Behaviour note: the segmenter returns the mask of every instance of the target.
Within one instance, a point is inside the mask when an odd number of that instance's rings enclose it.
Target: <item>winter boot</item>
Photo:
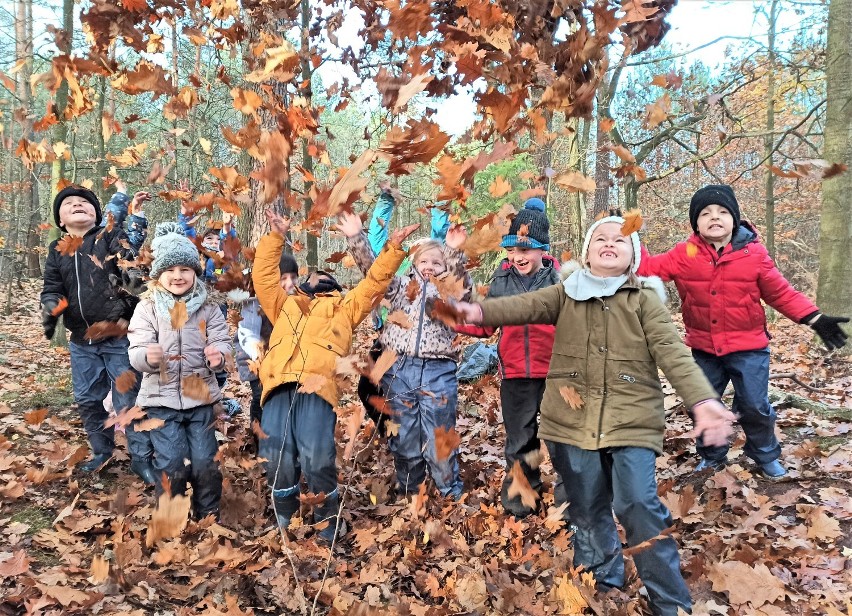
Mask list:
[[[317,540],[322,543],[329,544],[333,543],[336,535],[338,539],[345,535],[347,528],[344,520],[339,517],[339,497],[336,489],[329,495],[328,495],[323,503],[315,507],[314,512],[314,523],[318,526],[326,522],[328,523],[321,529],[317,532]]]

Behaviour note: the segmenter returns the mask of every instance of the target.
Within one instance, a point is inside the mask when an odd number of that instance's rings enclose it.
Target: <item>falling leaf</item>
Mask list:
[[[135,385],[137,381],[137,374],[132,369],[128,369],[116,378],[115,385],[117,391],[123,394],[129,392]]]
[[[299,393],[310,394],[320,392],[328,383],[328,378],[319,374],[308,374],[302,376],[298,390]]]
[[[188,319],[187,311],[185,302],[181,301],[175,301],[174,305],[169,310],[171,321],[171,325],[174,330],[179,330],[183,328]]]
[[[33,426],[41,424],[46,418],[48,414],[48,408],[40,408],[30,411],[24,412],[24,420],[27,425],[33,425]]]
[[[600,120],[599,125],[599,130],[605,133],[610,132],[615,125],[615,120],[609,117],[605,117]]]
[[[62,256],[71,256],[75,254],[77,250],[82,244],[84,238],[70,235],[66,235],[56,243],[56,249]]]
[[[555,179],[556,184],[570,192],[591,192],[596,190],[596,184],[594,179],[586,176],[577,171],[570,171],[557,175]]]
[[[621,228],[621,234],[624,236],[628,236],[633,233],[639,231],[642,227],[643,221],[640,209],[633,209],[625,213],[623,217],[624,221]]]
[[[515,460],[514,464],[509,473],[508,477],[512,479],[508,489],[508,495],[510,499],[519,496],[523,505],[528,508],[534,509],[537,501],[540,497],[537,493],[531,486],[523,471],[519,460]]]
[[[463,314],[453,305],[442,299],[438,298],[433,303],[430,313],[430,317],[443,323],[450,327],[454,327],[460,324],[464,323]]]
[[[572,410],[579,410],[585,405],[582,398],[573,387],[568,386],[564,386],[559,389],[561,395]]]
[[[187,397],[207,403],[211,401],[210,393],[210,389],[206,381],[199,374],[192,374],[183,378],[181,382],[182,393]]]
[[[460,444],[460,436],[453,427],[447,428],[440,426],[434,430],[436,457],[438,461],[446,460]]]
[[[512,188],[511,184],[502,176],[497,176],[493,183],[489,186],[488,190],[492,197],[499,198],[509,193]]]
[[[177,495],[172,498],[166,490],[159,498],[157,508],[153,513],[147,527],[146,546],[152,547],[161,539],[166,539],[178,536],[187,524],[191,501],[189,497],[182,495]]]
[[[54,308],[51,312],[51,316],[57,317],[68,307],[69,303],[66,297],[61,297]]]
[[[370,371],[369,379],[373,384],[378,386],[383,376],[398,359],[397,353],[392,348],[384,348]]]
[[[92,560],[90,571],[93,583],[96,584],[100,584],[108,579],[110,567],[109,562],[102,556],[95,556]]]
[[[145,432],[158,429],[164,426],[165,424],[164,420],[157,418],[146,418],[148,419],[141,420],[134,423],[134,430],[138,432]]]
[[[132,422],[146,416],[144,410],[138,406],[134,406],[129,409],[122,411],[123,410],[118,410],[115,416],[107,419],[105,423],[106,427],[114,426],[127,427]]]
[[[91,340],[97,340],[114,337],[120,337],[126,335],[128,327],[127,321],[122,322],[104,321],[97,321],[87,328],[84,334],[85,338]]]
[[[314,507],[321,504],[325,502],[327,496],[325,492],[321,492],[318,494],[308,492],[306,493],[302,493],[299,495],[299,499],[302,504],[309,507]]]
[[[670,94],[666,93],[654,102],[645,106],[645,115],[644,124],[646,128],[653,129],[667,119],[671,110],[671,99]]]
[[[695,258],[699,251],[699,247],[695,243],[691,242],[687,242],[685,251],[689,258]]]
[[[403,310],[395,310],[388,314],[385,320],[386,323],[393,324],[405,329],[410,329],[414,325]]]
[[[635,157],[631,151],[624,146],[618,145],[610,146],[604,149],[611,151],[620,159],[625,162],[630,163],[635,163],[636,161]]]
[[[413,302],[417,297],[421,290],[420,285],[415,278],[412,277],[406,287],[406,297],[409,302]]]

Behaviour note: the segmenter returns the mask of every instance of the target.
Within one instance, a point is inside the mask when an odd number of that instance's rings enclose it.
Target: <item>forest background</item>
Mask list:
[[[54,237],[51,198],[66,183],[83,183],[107,200],[117,177],[156,196],[145,209],[151,224],[175,218],[180,203],[198,213],[198,228],[234,213],[242,247],[251,247],[265,230],[261,211],[270,206],[296,215],[291,247],[307,269],[331,268],[348,283],[358,278],[341,253],[346,244],[333,231],[334,216],[345,208],[367,213],[381,179],[390,176],[403,197],[391,226],[428,221],[428,207],[437,203],[472,232],[465,248],[485,283],[499,256],[500,209],[539,195],[548,205],[555,256],[565,259],[578,250],[585,227],[610,206],[643,213],[645,240],[653,253],[668,248],[688,234],[688,198],[705,183],[729,183],[784,274],[829,314],[848,314],[852,301],[852,137],[852,1],[768,1],[751,3],[752,36],[713,32],[708,45],[723,49],[723,61],[704,64],[698,47],[674,48],[666,39],[672,0],[489,2],[483,0],[310,2],[265,0],[63,1],[61,6],[18,0],[0,6],[0,274],[8,323],[28,332],[37,311],[31,306],[47,245]],[[144,496],[122,475],[113,487],[121,505],[106,505],[71,479],[72,443],[59,399],[23,400],[14,393],[4,425],[16,433],[58,433],[50,457],[54,469],[32,477],[21,460],[39,460],[37,451],[3,440],[10,480],[0,496],[13,504],[4,532],[53,555],[18,550],[0,563],[0,577],[56,571],[56,577],[16,588],[17,607],[109,605],[123,592],[142,611],[138,585],[142,570],[173,577],[168,563],[195,562],[201,568],[231,561],[237,585],[192,584],[190,595],[160,584],[152,604],[237,614],[258,607],[244,580],[281,590],[260,607],[305,610],[354,610],[404,604],[411,613],[441,613],[443,609],[510,612],[517,603],[533,611],[644,609],[633,595],[598,603],[563,559],[544,564],[533,583],[515,568],[503,580],[485,562],[425,578],[398,570],[373,586],[362,576],[337,594],[307,569],[330,570],[318,555],[280,553],[257,529],[232,536],[201,527],[203,557],[144,544]],[[701,609],[830,613],[844,608],[848,595],[831,591],[833,577],[848,569],[848,495],[838,496],[832,482],[813,484],[809,503],[769,513],[746,470],[713,489],[739,495],[742,513],[767,517],[793,515],[823,560],[763,598],[733,593],[727,582],[753,587],[747,576],[779,571],[750,552],[727,561],[747,564],[750,571],[718,568]],[[842,427],[794,423],[842,437],[850,403],[848,362],[800,344],[811,336],[777,324],[782,367],[823,394],[800,387],[798,393],[828,404]],[[467,401],[484,413],[466,426],[476,458],[495,461],[494,384]],[[541,540],[550,528],[512,525],[495,548],[520,567],[535,543],[565,548],[564,533]],[[3,361],[29,367],[29,384],[48,391],[58,381],[38,378],[38,370],[67,370],[67,355],[54,350],[49,368],[29,356],[12,356],[18,343],[30,350],[44,344],[16,339]],[[832,441],[823,449],[800,437],[798,446],[829,465],[848,488],[848,444]],[[693,501],[695,485],[669,484],[679,524],[713,501],[713,491]],[[406,536],[417,559],[423,521],[416,513],[384,540]],[[429,557],[439,562],[454,543],[432,525]],[[14,519],[22,502],[48,498],[36,523]],[[470,534],[494,532],[496,510],[484,510],[485,521],[463,522]],[[232,481],[264,495],[249,460],[235,457],[248,473]],[[110,512],[93,523],[74,506],[80,499]],[[366,506],[382,504],[382,487],[367,479]],[[116,528],[131,498],[138,527]],[[238,261],[252,255],[231,244],[225,258]],[[408,578],[431,602],[398,586]],[[709,549],[701,532],[691,548],[696,555]],[[373,556],[365,533],[358,542],[363,559]],[[21,425],[20,404],[40,412]],[[709,2],[707,11],[726,12],[729,3]],[[802,395],[790,405],[813,409]],[[249,560],[281,567],[252,569]],[[455,115],[452,132],[439,122]]]

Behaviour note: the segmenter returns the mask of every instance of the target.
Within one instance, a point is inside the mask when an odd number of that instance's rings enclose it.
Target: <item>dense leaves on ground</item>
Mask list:
[[[462,474],[467,492],[461,503],[443,502],[430,490],[409,503],[393,497],[393,462],[350,390],[338,410],[341,487],[345,486],[344,510],[351,532],[331,550],[315,543],[308,516],[295,519],[285,542],[272,524],[261,466],[249,452],[245,414],[217,425],[225,487],[221,523],[187,521],[188,504],[180,497],[157,504],[121,458],[98,475],[86,476],[74,468],[87,455],[83,431],[71,405],[68,357],[63,349],[49,349],[40,332],[35,283],[20,291],[29,300],[1,324],[0,401],[0,614],[223,614],[234,616],[256,613],[379,614],[647,614],[633,566],[625,591],[596,594],[589,576],[572,569],[569,532],[562,526],[549,489],[539,515],[518,522],[498,507],[503,443],[496,383],[492,376],[464,388],[459,414]],[[772,384],[846,410],[831,419],[790,408],[779,411],[791,481],[772,485],[756,478],[738,443],[731,452],[733,464],[718,474],[691,475],[695,460],[686,417],[678,413],[670,420],[665,453],[658,462],[661,495],[676,520],[673,533],[681,545],[684,569],[699,614],[847,614],[852,572],[852,454],[848,442],[852,387],[848,361],[812,352],[802,341],[803,329],[784,321],[774,326],[775,368],[819,389],[813,393],[783,378]],[[361,330],[355,350],[366,355],[370,332]],[[247,402],[247,387],[231,383],[230,390]],[[302,514],[308,514],[316,497],[303,501]],[[555,479],[544,462],[548,486]]]

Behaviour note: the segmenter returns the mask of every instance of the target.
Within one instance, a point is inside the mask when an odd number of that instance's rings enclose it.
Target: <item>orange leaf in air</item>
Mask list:
[[[431,318],[438,320],[451,327],[458,325],[463,323],[462,314],[452,305],[439,298],[435,300],[430,313]]]
[[[326,384],[328,380],[325,376],[317,374],[308,374],[301,379],[300,386],[297,391],[300,393],[310,394],[311,393],[318,393]]]
[[[689,241],[686,246],[686,253],[689,258],[694,258],[697,256],[699,249],[697,245]]]
[[[535,504],[539,497],[538,493],[532,488],[522,470],[520,461],[516,460],[509,474],[511,482],[508,488],[508,497],[513,498],[516,496],[520,496],[523,506],[530,508],[535,508]]]
[[[70,235],[67,235],[60,239],[56,245],[56,250],[64,256],[71,256],[75,254],[77,250],[82,244],[84,238]]]
[[[138,12],[148,8],[146,0],[121,0],[122,6],[129,11]]]
[[[128,369],[116,378],[115,384],[116,390],[120,393],[126,393],[131,390],[137,381],[137,374],[132,370]]]
[[[113,337],[117,337],[124,336],[127,332],[127,322],[120,323],[111,321],[98,321],[89,326],[84,334],[85,339],[98,340]]]
[[[420,286],[416,279],[412,278],[406,287],[406,297],[410,303],[411,302],[414,301],[420,292]]]
[[[563,398],[573,410],[578,410],[583,407],[584,403],[581,397],[573,387],[567,386],[562,386],[559,390]]]
[[[169,488],[159,498],[158,507],[154,512],[148,526],[146,538],[146,546],[151,547],[159,540],[179,536],[187,522],[190,508],[190,498],[182,495],[171,497]]]
[[[66,309],[68,305],[68,301],[66,297],[61,297],[56,306],[51,312],[51,315],[57,317]]]
[[[171,319],[171,325],[174,330],[178,330],[182,329],[188,319],[188,317],[185,303],[180,301],[176,301],[173,307],[169,311]]]
[[[460,444],[460,437],[454,428],[449,428],[437,427],[434,432],[435,436],[435,440],[436,456],[438,461],[446,460],[450,455]]]
[[[389,314],[385,320],[386,323],[390,324],[394,324],[404,329],[410,329],[413,325],[409,318],[407,316],[403,310],[395,310]]]
[[[501,197],[509,193],[512,187],[510,183],[502,176],[497,176],[493,183],[490,185],[488,190],[492,197],[497,198]]]
[[[398,355],[393,349],[385,348],[377,359],[371,370],[370,369],[369,379],[373,384],[378,385],[386,372],[396,362]]]
[[[198,374],[193,374],[182,379],[181,386],[184,395],[190,398],[201,401],[205,403],[210,402],[210,390],[208,385],[204,379]]]
[[[623,236],[628,236],[632,233],[640,230],[643,223],[641,212],[639,209],[634,209],[627,212],[624,216],[625,221],[620,229]]]
[[[164,419],[156,418],[148,418],[143,420],[139,421],[134,424],[134,430],[138,432],[144,432],[154,430],[159,428],[165,425]]]
[[[308,493],[300,494],[299,497],[300,502],[305,505],[311,507],[315,506],[320,505],[326,500],[326,492],[321,492],[318,494],[316,494],[309,492]]]

